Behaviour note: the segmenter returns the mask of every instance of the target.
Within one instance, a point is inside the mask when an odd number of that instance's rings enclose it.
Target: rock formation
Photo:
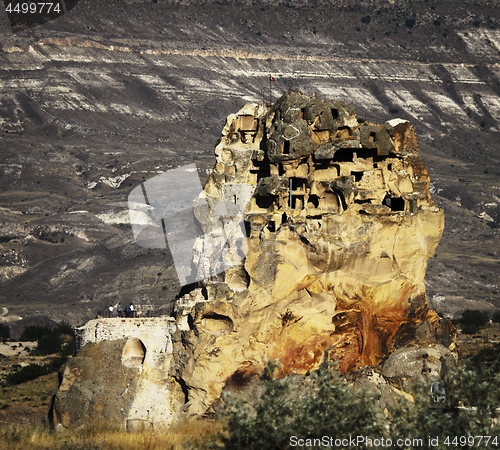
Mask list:
[[[189,288],[184,296],[178,299],[175,310],[177,329],[172,335],[173,351],[163,363],[171,414],[167,422],[180,413],[201,414],[213,407],[223,389],[240,388],[261,371],[267,360],[279,360],[283,374],[312,372],[327,360],[336,360],[344,373],[355,371],[365,366],[377,367],[391,353],[384,375],[391,377],[418,376],[424,378],[437,377],[456,356],[452,326],[427,307],[424,278],[427,263],[438,244],[444,227],[444,213],[436,207],[429,193],[429,174],[418,153],[419,145],[415,132],[409,122],[397,118],[380,125],[357,120],[355,107],[335,101],[311,98],[299,93],[287,92],[273,106],[247,104],[238,113],[229,116],[216,149],[216,165],[203,191],[208,204],[232,201],[244,209],[248,239],[244,242],[246,258],[221,274]],[[194,208],[200,227],[205,229],[210,220],[204,208]],[[219,261],[200,258],[194,270],[203,271],[203,265],[217,265]],[[149,369],[138,364],[137,378],[145,377]],[[196,246],[202,255],[204,242],[202,236]],[[406,353],[411,354],[411,367],[404,364]]]

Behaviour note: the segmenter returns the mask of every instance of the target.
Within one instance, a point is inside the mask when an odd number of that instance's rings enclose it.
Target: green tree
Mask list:
[[[51,332],[51,327],[47,326],[35,325],[30,325],[25,328],[22,332],[20,339],[22,341],[36,341],[41,337]]]
[[[496,312],[492,315],[491,319],[493,323],[500,323],[500,311],[494,311]]]
[[[0,322],[0,340],[2,340],[4,342],[10,339],[10,328],[8,325],[8,324]]]
[[[377,398],[366,393],[355,394],[338,373],[329,368],[314,372],[308,376],[291,376],[281,379],[273,378],[274,367],[269,366],[259,381],[242,395],[225,393],[224,404],[219,413],[225,421],[225,431],[197,448],[233,450],[240,449],[282,450],[298,447],[298,442],[292,436],[303,439],[301,448],[317,448],[323,436],[334,438],[365,437],[373,440],[380,439],[391,440],[391,447],[401,449],[442,449],[455,447],[476,448],[479,444],[475,436],[498,436],[496,443],[492,440],[487,448],[497,448],[500,442],[497,407],[500,403],[500,380],[497,375],[500,368],[500,345],[484,350],[465,361],[456,372],[451,372],[441,380],[440,397],[433,396],[429,385],[414,385],[412,391],[414,403],[394,394],[393,405],[383,414]],[[335,448],[351,448],[350,442],[345,442]],[[460,439],[453,444],[455,435]],[[439,445],[435,445],[437,437]]]
[[[290,376],[282,379],[274,378],[275,366],[270,365],[266,369],[262,377],[247,395],[248,400],[244,400],[238,395],[226,393],[224,397],[224,405],[219,414],[226,422],[226,431],[208,443],[204,443],[203,448],[239,450],[265,450],[284,449],[294,447],[294,440],[302,439],[321,440],[323,436],[342,437],[355,436],[361,433],[374,439],[384,437],[382,413],[375,405],[375,399],[367,394],[353,395],[338,373],[331,367],[322,369],[307,376]]]
[[[462,327],[462,333],[467,334],[475,334],[483,327],[488,323],[488,319],[487,315],[482,312],[478,310],[474,310],[466,309],[462,314],[459,320]]]
[[[36,351],[41,354],[45,355],[62,352],[66,357],[72,353],[72,342],[74,330],[72,326],[65,322],[62,322],[55,326],[39,326],[35,325],[26,327],[23,331],[20,339],[30,341],[38,341]]]
[[[60,352],[62,348],[63,340],[61,335],[54,332],[43,336],[38,339],[37,350],[40,353],[46,355]]]

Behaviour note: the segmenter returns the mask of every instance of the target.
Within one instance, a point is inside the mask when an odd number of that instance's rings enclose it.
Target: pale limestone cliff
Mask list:
[[[379,367],[386,378],[417,377],[420,381],[439,376],[456,358],[453,326],[428,308],[423,284],[427,262],[436,249],[443,231],[444,213],[435,206],[429,192],[429,174],[418,153],[419,143],[410,123],[397,119],[378,125],[357,122],[355,108],[337,101],[321,100],[288,91],[274,106],[246,104],[238,113],[229,116],[216,149],[216,165],[194,210],[201,229],[210,229],[210,210],[202,206],[201,199],[211,205],[232,202],[245,211],[244,222],[249,239],[238,239],[240,248],[231,247],[231,251],[246,255],[246,259],[223,272],[192,287],[175,303],[176,329],[169,337],[172,346],[161,359],[136,357],[131,368],[124,356],[109,362],[108,373],[130,378],[135,395],[116,404],[117,414],[110,415],[110,405],[106,403],[107,415],[120,422],[135,420],[167,424],[182,414],[202,414],[215,406],[223,389],[239,389],[261,371],[268,360],[279,360],[283,374],[312,372],[327,360],[338,360],[342,372],[353,372],[365,366]],[[228,265],[205,247],[225,245],[212,237],[208,240],[201,236],[195,246],[198,252],[192,268],[200,275],[217,273],[216,265]],[[90,405],[82,415],[72,412],[75,422],[101,414]],[[71,393],[76,395],[92,374],[71,381]],[[64,405],[54,402],[53,417],[65,417]],[[84,347],[82,364],[89,364],[90,350]],[[77,356],[69,365],[75,374],[79,365]],[[120,341],[120,354],[125,355],[126,341]],[[99,371],[100,380],[107,379],[105,368]],[[147,386],[161,386],[158,390],[148,391]],[[97,336],[97,326],[88,332]],[[146,356],[149,351],[142,339]]]

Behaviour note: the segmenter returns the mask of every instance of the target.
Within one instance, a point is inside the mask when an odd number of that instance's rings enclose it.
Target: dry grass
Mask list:
[[[210,434],[215,434],[222,429],[222,423],[211,420],[187,420],[173,425],[168,429],[130,433],[110,424],[94,423],[80,429],[57,434],[41,426],[43,417],[48,411],[51,398],[58,388],[58,378],[56,372],[19,385],[0,386],[0,450],[99,450],[103,449],[122,450],[177,450],[184,449],[184,443],[188,441],[201,444],[207,440]],[[44,363],[44,357],[35,357],[24,353],[0,357],[0,379],[9,372],[14,364],[31,363]]]
[[[0,386],[0,428],[11,425],[24,426],[33,426],[41,421],[43,417],[48,411],[51,398],[53,394],[57,389],[58,383],[57,373],[53,373],[22,384],[11,386]]]
[[[467,335],[459,332],[457,338],[457,344],[460,350],[461,357],[464,358],[473,354],[484,348],[489,347],[500,342],[500,324],[493,323],[489,323],[475,335]]]
[[[185,448],[184,443],[188,442],[203,444],[211,434],[215,434],[222,429],[222,423],[210,420],[187,420],[168,429],[129,433],[111,425],[94,424],[73,432],[55,433],[41,427],[36,428],[0,427],[0,450],[105,450],[180,450]]]

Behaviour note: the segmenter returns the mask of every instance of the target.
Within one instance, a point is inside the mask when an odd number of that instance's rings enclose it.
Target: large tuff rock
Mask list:
[[[82,425],[85,419],[92,417],[98,420],[103,419],[121,424],[125,420],[136,395],[138,384],[137,369],[122,364],[122,355],[126,341],[126,339],[110,341],[103,341],[86,345],[77,358],[70,359],[62,370],[61,381],[58,391],[53,399],[49,415],[54,426],[68,427]]]
[[[247,105],[237,113],[228,117],[222,138],[216,148],[217,164],[204,190],[209,201],[239,201],[252,195],[244,210],[248,233],[246,260],[217,277],[204,282],[178,301],[176,309],[180,329],[174,337],[175,375],[186,391],[186,410],[198,414],[210,408],[224,387],[240,386],[261,370],[267,358],[281,361],[283,375],[291,372],[304,373],[317,369],[324,360],[338,360],[343,372],[355,371],[366,365],[374,367],[392,352],[409,345],[439,345],[440,357],[449,356],[456,350],[448,328],[427,305],[423,281],[428,260],[433,254],[443,231],[444,213],[436,207],[429,193],[429,174],[418,153],[418,138],[409,122],[396,119],[382,125],[358,123],[355,108],[336,101],[316,99],[288,91],[269,109],[262,105]]]
[[[408,121],[396,119],[381,125],[357,122],[355,108],[340,102],[311,98],[299,93],[288,92],[272,106],[247,104],[237,113],[229,116],[216,149],[216,164],[202,195],[210,205],[234,203],[243,210],[248,240],[238,240],[242,248],[231,247],[232,252],[246,253],[246,258],[218,275],[189,288],[177,301],[175,310],[177,329],[172,335],[173,352],[163,363],[165,373],[163,386],[168,386],[168,399],[163,399],[171,413],[154,419],[168,424],[177,414],[202,414],[214,406],[223,389],[240,388],[262,370],[267,360],[279,360],[283,374],[312,372],[327,360],[337,360],[343,373],[354,372],[366,366],[382,365],[388,356],[385,371],[389,378],[417,376],[423,380],[438,376],[456,356],[452,326],[428,307],[423,283],[427,262],[434,252],[443,231],[444,213],[436,207],[429,193],[429,173],[418,154],[419,144],[414,130]],[[198,275],[217,273],[216,267],[227,267],[227,261],[217,260],[217,252],[205,252],[207,245],[225,245],[212,237],[208,242],[202,235],[194,247],[199,250],[193,268]],[[199,202],[194,209],[200,228],[210,230],[211,212]],[[134,380],[143,379],[151,369],[144,367]],[[70,363],[76,367],[87,361],[79,356]],[[134,403],[144,409],[151,400]],[[138,409],[134,414],[150,421]],[[402,365],[409,357],[414,362]]]

